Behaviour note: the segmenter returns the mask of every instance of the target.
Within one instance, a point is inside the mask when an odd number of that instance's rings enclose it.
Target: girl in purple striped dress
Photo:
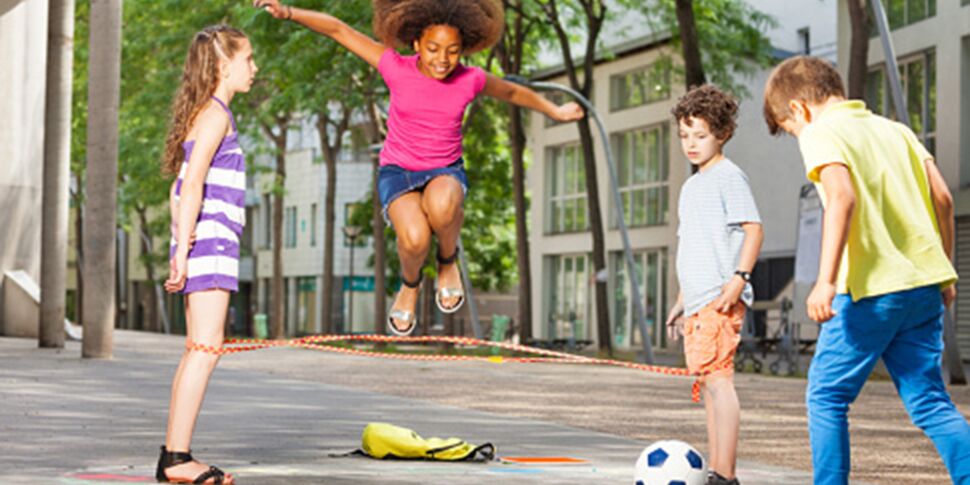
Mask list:
[[[190,46],[180,87],[173,108],[173,118],[167,140],[163,164],[166,172],[179,174],[172,190],[173,234],[169,277],[165,284],[167,291],[185,293],[187,344],[173,382],[166,441],[161,452],[155,476],[159,482],[181,483],[232,484],[232,476],[194,460],[189,452],[191,439],[207,385],[218,359],[218,354],[198,350],[202,348],[219,349],[223,343],[223,330],[231,292],[238,290],[239,239],[244,225],[245,159],[239,145],[236,123],[228,106],[235,94],[249,91],[256,71],[250,43],[242,32],[227,26],[211,26],[198,33]]]

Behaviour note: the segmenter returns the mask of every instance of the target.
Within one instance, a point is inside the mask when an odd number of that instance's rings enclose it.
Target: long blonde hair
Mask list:
[[[185,155],[182,144],[187,136],[192,123],[211,98],[219,82],[219,64],[221,60],[228,60],[243,46],[241,41],[247,37],[243,32],[227,25],[216,25],[207,27],[195,35],[189,48],[183,70],[181,83],[172,106],[172,116],[166,142],[162,163],[163,172],[176,174]]]

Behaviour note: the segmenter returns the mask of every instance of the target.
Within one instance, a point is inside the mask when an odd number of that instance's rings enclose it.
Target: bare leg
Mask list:
[[[198,351],[188,351],[183,354],[173,385],[166,448],[171,452],[188,452],[197,419],[211,375],[220,356]],[[202,344],[220,349],[223,343],[224,323],[229,302],[229,292],[222,290],[210,290],[192,293],[186,296],[187,330],[187,342]],[[169,478],[193,478],[206,471],[208,466],[198,462],[193,462],[171,467],[166,471]]]
[[[711,400],[714,413],[714,429],[717,436],[715,442],[718,451],[711,454],[718,459],[712,461],[712,469],[724,477],[730,479],[735,478],[736,470],[736,458],[740,418],[740,406],[733,382],[733,375],[725,375],[723,376],[708,376],[706,385],[707,393]]]
[[[426,186],[422,198],[422,208],[427,215],[427,219],[439,242],[439,255],[448,257],[456,252],[458,239],[463,221],[463,213],[462,204],[464,197],[463,191],[459,182],[451,176],[439,176],[434,179]],[[462,288],[460,274],[456,264],[440,264],[438,278],[438,288]],[[459,302],[459,297],[442,298],[442,305],[450,308]]]
[[[397,247],[402,269],[402,277],[410,282],[417,280],[431,244],[431,230],[426,216],[421,206],[421,194],[417,192],[410,192],[399,197],[392,202],[388,208],[388,214],[397,236]],[[393,309],[415,312],[419,288],[410,288],[402,285],[393,305]],[[400,330],[405,330],[408,326],[407,322],[400,321],[395,319],[393,323]]]
[[[718,445],[713,397],[705,380],[701,386],[706,415],[708,446],[708,469],[715,470],[715,463],[719,463]]]

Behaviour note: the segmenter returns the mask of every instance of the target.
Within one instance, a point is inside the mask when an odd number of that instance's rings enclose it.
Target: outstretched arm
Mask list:
[[[292,20],[320,34],[330,37],[372,66],[376,68],[381,57],[386,47],[351,27],[339,19],[326,13],[303,9],[281,4],[278,0],[254,0],[253,5],[258,8],[263,8],[277,19]]]
[[[533,90],[521,85],[506,81],[486,72],[486,82],[482,94],[526,108],[540,112],[559,122],[566,122],[580,120],[584,115],[584,111],[577,103],[573,102],[558,106],[553,103]]]

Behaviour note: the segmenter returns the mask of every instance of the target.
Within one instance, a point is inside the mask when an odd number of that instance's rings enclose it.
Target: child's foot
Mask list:
[[[437,258],[438,264],[438,289],[436,295],[436,304],[443,313],[454,313],[459,309],[464,301],[464,293],[461,275],[456,263],[458,255],[457,247],[452,256],[444,257],[439,253]]]
[[[709,471],[708,478],[705,485],[739,485],[739,481],[735,478],[729,480],[713,470]]]
[[[388,318],[389,328],[392,332],[401,336],[406,336],[412,333],[416,324],[416,316],[415,312],[419,291],[419,286],[413,286],[403,285],[398,293]]]
[[[201,483],[208,485],[232,485],[234,482],[232,475],[225,474],[220,470],[197,461],[193,461],[166,468],[164,472],[169,483],[200,483],[196,481],[211,470],[213,474],[208,477],[208,479]]]

